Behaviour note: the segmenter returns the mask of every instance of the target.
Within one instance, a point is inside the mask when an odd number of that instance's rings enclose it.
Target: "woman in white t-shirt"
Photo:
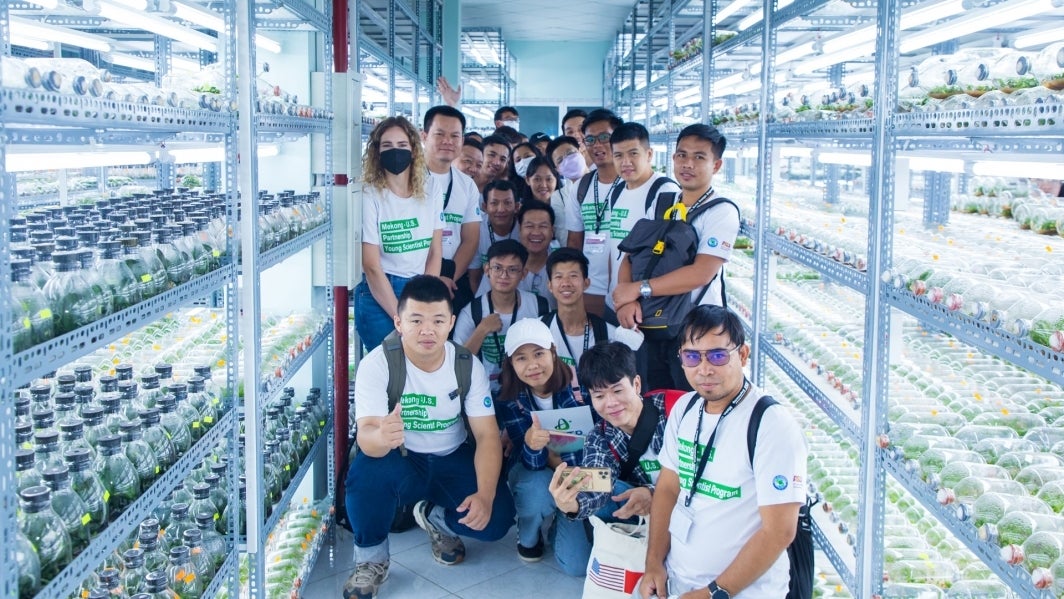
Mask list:
[[[563,187],[562,178],[549,160],[542,156],[537,156],[531,159],[526,172],[525,181],[528,189],[526,198],[534,199],[551,206],[555,211],[554,241],[551,245],[553,249],[566,244],[568,232],[565,225],[565,203],[569,194],[567,189]]]
[[[398,298],[407,281],[414,276],[424,274],[439,276],[442,256],[442,195],[428,192],[431,183],[418,133],[411,123],[401,115],[383,120],[372,132],[363,159],[363,184],[362,265],[364,277],[355,290],[355,320],[356,330],[367,351],[374,349],[394,328]]]

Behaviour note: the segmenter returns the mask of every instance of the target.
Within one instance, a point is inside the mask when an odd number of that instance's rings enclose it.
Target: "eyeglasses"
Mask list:
[[[683,366],[689,368],[694,368],[699,366],[703,359],[714,366],[726,366],[730,361],[731,353],[738,349],[739,345],[731,349],[726,349],[720,348],[701,351],[685,349],[678,352]]]
[[[490,266],[490,271],[497,276],[514,277],[520,276],[523,269],[522,267],[504,267],[497,265]]]
[[[596,136],[588,136],[584,138],[585,146],[589,147],[597,143],[602,143],[604,144],[609,142],[611,137],[611,133],[602,133]]]

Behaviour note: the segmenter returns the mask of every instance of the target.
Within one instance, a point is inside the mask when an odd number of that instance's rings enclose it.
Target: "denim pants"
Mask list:
[[[504,481],[500,480],[496,490],[490,521],[483,530],[473,530],[458,521],[466,515],[455,510],[466,498],[477,491],[477,479],[474,467],[474,451],[471,445],[465,443],[446,457],[407,451],[405,458],[397,449],[380,458],[372,458],[360,451],[352,461],[346,479],[346,507],[353,531],[356,561],[383,561],[388,558],[388,534],[397,506],[414,504],[423,498],[443,508],[447,526],[456,534],[492,543],[505,536],[513,524],[515,512],[512,497]]]
[[[367,352],[371,351],[379,345],[388,334],[395,330],[395,325],[393,319],[381,307],[371,293],[367,280],[364,275],[362,281],[355,287],[354,294],[355,326],[359,337]],[[393,275],[386,275],[397,298],[399,297],[406,284],[410,279]]]
[[[519,545],[530,548],[535,546],[540,541],[540,530],[546,520],[556,514],[556,507],[552,496],[549,491],[549,485],[554,472],[550,469],[530,470],[519,461],[511,466],[508,476],[510,488],[513,494],[517,517]]]
[[[556,533],[554,541],[555,558],[562,571],[571,576],[585,576],[592,547],[585,524],[586,520],[571,520],[559,512],[556,518]],[[607,522],[618,522],[617,518],[613,516],[614,512],[622,507],[623,503],[619,503],[610,499],[594,513],[597,517]],[[632,487],[628,483],[621,481],[615,481],[611,497],[624,492]]]

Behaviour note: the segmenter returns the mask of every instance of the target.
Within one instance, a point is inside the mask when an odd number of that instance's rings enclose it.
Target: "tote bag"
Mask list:
[[[582,599],[629,599],[644,573],[647,548],[648,526],[646,519],[641,517],[639,524],[607,523],[595,516],[591,516],[589,520],[593,527],[593,545],[588,564]]]

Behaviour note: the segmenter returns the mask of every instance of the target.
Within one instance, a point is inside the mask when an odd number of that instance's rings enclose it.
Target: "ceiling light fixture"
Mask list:
[[[1064,179],[1064,164],[1058,163],[1027,161],[977,161],[972,166],[972,173],[977,176],[987,176],[1017,178],[1027,178]]]
[[[27,0],[31,3],[41,7],[45,9],[53,9],[57,8],[58,4],[58,0]]]
[[[224,19],[213,11],[187,3],[179,2],[172,2],[173,16],[198,26],[218,32],[224,32]],[[281,43],[256,32],[255,39],[257,48],[276,54],[282,53]]]
[[[12,34],[22,39],[33,39],[42,42],[56,42],[102,52],[111,52],[111,42],[106,38],[68,28],[60,27],[14,16],[9,16]]]
[[[713,18],[714,24],[718,25],[726,19],[732,16],[747,5],[752,0],[733,0],[730,4],[719,11]]]
[[[871,167],[871,154],[865,153],[822,152],[816,157],[817,161],[823,164],[834,164],[861,167]]]
[[[24,153],[15,153],[9,152],[6,157],[6,172],[22,172],[46,170],[59,170],[48,168],[42,169],[42,158],[47,157],[47,164],[61,164],[63,169],[95,168],[109,166],[121,166],[144,165],[149,164],[152,160],[152,156],[146,151],[118,151],[52,152],[43,153],[38,147],[37,151]]]
[[[42,51],[48,51],[52,50],[52,46],[49,42],[30,37],[22,36],[12,32],[11,39],[11,45]]]
[[[1040,46],[1058,41],[1064,38],[1064,28],[1059,27],[1050,29],[1022,34],[1017,36],[1013,42],[1013,46],[1018,49],[1025,49]]]
[[[900,43],[900,52],[906,54],[942,42],[982,31],[992,27],[996,28],[1049,11],[1056,7],[1060,0],[1021,0],[1017,2],[1006,2],[984,11],[973,11],[957,19],[936,27],[927,29],[909,36],[903,36]]]
[[[738,30],[743,31],[752,27],[763,20],[764,13],[763,9],[759,9],[741,20],[738,25]],[[793,2],[793,0],[779,0],[776,12],[778,12]]]
[[[102,1],[98,5],[98,14],[102,17],[166,37],[185,44],[217,53],[219,47],[219,40],[215,38],[182,26],[178,24],[165,19],[133,11],[123,6]]]

